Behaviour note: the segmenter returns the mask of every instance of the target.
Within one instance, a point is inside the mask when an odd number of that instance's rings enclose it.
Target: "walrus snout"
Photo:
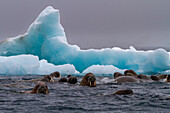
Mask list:
[[[89,76],[87,82],[88,80],[89,86],[94,87],[96,86],[96,78],[93,76]]]
[[[118,72],[115,72],[113,76],[114,76],[114,79],[119,78],[117,77],[122,76],[124,75]]]
[[[36,93],[41,93],[46,94],[46,89],[48,89],[44,86],[40,86],[37,90]]]
[[[90,81],[89,86],[91,87],[95,87],[96,86],[96,82],[95,81],[93,82]]]
[[[38,83],[31,92],[32,93],[36,93],[49,94],[49,91],[47,86],[45,82],[38,82]]]

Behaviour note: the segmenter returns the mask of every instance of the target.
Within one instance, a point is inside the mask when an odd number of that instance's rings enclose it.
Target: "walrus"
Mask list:
[[[92,73],[87,73],[83,78],[80,84],[80,85],[85,86],[95,87],[96,85],[96,79],[94,74]]]
[[[166,79],[167,75],[165,74],[161,75],[159,75],[158,78],[161,79]]]
[[[153,75],[151,75],[150,78],[154,81],[159,81],[160,80],[157,76]]]
[[[170,75],[167,75],[166,80],[166,82],[170,82]]]
[[[63,78],[60,78],[58,82],[67,82],[67,78],[65,77],[61,77]]]
[[[131,73],[133,76],[137,77],[138,74],[134,71],[132,70],[126,70],[124,73],[124,75],[127,75],[127,73]]]
[[[134,94],[132,90],[130,89],[126,89],[124,90],[119,90],[112,94],[108,94],[104,95],[105,94],[96,95],[99,97],[104,96],[108,96],[111,97],[109,96],[122,95],[130,95]]]
[[[76,84],[78,80],[77,79],[75,76],[70,76],[67,81],[68,83],[72,84]]]
[[[70,75],[67,75],[67,78],[71,77],[73,75],[68,74]]]
[[[136,77],[139,79],[144,80],[151,80],[151,78],[146,75],[140,74]]]
[[[129,89],[124,89],[126,90],[119,90],[112,95],[126,95],[133,94],[133,91]]]
[[[52,73],[48,76],[51,76],[53,78],[61,78],[60,72],[57,71]]]
[[[47,75],[43,77],[40,81],[47,82],[54,82],[54,81],[51,76]]]
[[[139,82],[141,81],[136,78],[132,76],[121,76],[115,79],[116,84],[117,83],[121,83],[130,82]]]
[[[114,79],[115,79],[120,76],[122,76],[124,75],[118,72],[115,72],[114,75]]]
[[[26,94],[31,93],[36,93],[49,94],[49,91],[47,86],[45,82],[43,82],[39,81],[37,85],[36,85],[32,91],[28,91],[22,92]]]

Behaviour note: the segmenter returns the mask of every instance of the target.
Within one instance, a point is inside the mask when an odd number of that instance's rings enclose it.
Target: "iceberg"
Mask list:
[[[37,56],[29,55],[21,55],[17,56],[5,57],[0,56],[0,74],[3,75],[23,75],[34,74],[38,73],[39,67],[39,60]]]
[[[53,72],[58,71],[62,74],[78,74],[79,73],[75,68],[74,66],[69,64],[59,65],[55,66],[54,64],[49,63],[45,60],[40,60],[39,63],[40,63],[39,70],[37,74],[42,75],[49,74]]]
[[[58,71],[62,74],[75,74],[79,72],[77,71],[76,71],[74,66],[69,64],[55,66],[55,65],[49,63],[45,60],[40,60],[39,62],[39,58],[37,56],[29,55],[15,55],[17,56],[12,56],[8,57],[0,56],[0,75],[35,75],[44,75],[49,74],[53,72]]]
[[[114,74],[115,72],[119,72],[123,74],[126,69],[120,70],[122,69],[119,69],[116,67],[112,65],[93,65],[89,67],[82,72],[83,73],[90,73],[91,72],[95,74]]]
[[[106,71],[112,73],[114,72],[110,70],[118,70],[115,67],[121,70],[128,69],[132,69],[140,73],[158,73],[169,72],[170,68],[170,53],[163,49],[150,50],[146,51],[139,51],[134,48],[131,45],[130,49],[122,49],[117,47],[100,49],[92,49],[84,50],[80,49],[77,45],[72,45],[68,44],[66,36],[64,29],[60,23],[60,18],[59,11],[50,6],[43,10],[37,18],[30,26],[27,32],[23,35],[18,36],[14,38],[10,38],[4,41],[0,42],[0,56],[12,56],[26,54],[30,54],[36,56],[41,60],[43,59],[47,60],[47,62],[44,61],[38,62],[42,64],[40,68],[42,71],[39,73],[48,73],[48,70],[43,70],[44,67],[50,67],[49,70],[53,70],[54,65],[63,65],[68,64],[75,67],[75,69],[81,73],[85,73],[91,71],[98,73],[108,73]],[[92,66],[94,65],[104,65],[107,67],[101,68],[105,71],[100,71],[99,67]],[[62,70],[67,70],[67,68],[59,68]],[[46,65],[48,61],[50,64],[51,65]],[[112,65],[113,67],[108,66],[106,65]],[[22,61],[23,65],[24,67],[24,61]],[[34,72],[34,70],[31,71]],[[99,70],[99,72],[96,71]],[[74,73],[74,68],[73,71]]]

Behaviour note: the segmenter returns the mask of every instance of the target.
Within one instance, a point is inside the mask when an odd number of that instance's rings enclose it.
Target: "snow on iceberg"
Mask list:
[[[119,72],[123,74],[126,69],[122,70],[117,68],[118,67],[114,67],[113,65],[93,65],[89,67],[83,71],[83,73],[87,73],[91,72],[95,74],[114,74],[115,72]]]
[[[89,67],[93,65],[112,65],[120,69],[132,69],[138,72],[143,73],[159,73],[167,71],[165,70],[170,70],[170,53],[163,49],[152,50],[148,51],[138,51],[133,47],[131,45],[130,49],[123,50],[123,49],[117,47],[111,48],[107,48],[99,50],[92,49],[86,50],[81,50],[78,46],[74,45],[69,45],[67,42],[66,36],[63,28],[60,23],[60,18],[59,11],[49,6],[43,11],[41,13],[35,21],[29,28],[26,34],[13,38],[8,39],[0,43],[0,56],[11,56],[23,54],[31,54],[37,56],[41,59],[44,59],[51,63],[55,64],[53,65],[73,64],[77,71],[82,72]]]
[[[73,65],[68,64],[56,66],[47,62],[48,61],[44,60],[39,61],[39,58],[37,56],[29,55],[18,55],[16,56],[12,56],[8,57],[0,56],[0,75],[27,75],[31,74],[31,75],[35,74],[38,75],[42,75],[49,74],[53,72],[58,71],[62,74],[73,74],[78,73]]]
[[[40,63],[39,72],[36,74],[44,75],[45,74],[49,74],[53,72],[58,71],[62,74],[76,74],[80,72],[76,71],[75,67],[73,65],[67,64],[63,65],[59,65],[55,66],[54,64],[49,63],[45,60],[41,60]]]
[[[37,56],[29,55],[21,55],[17,56],[5,57],[0,56],[0,74],[3,75],[21,75],[34,74],[38,72],[39,68],[39,60]]]

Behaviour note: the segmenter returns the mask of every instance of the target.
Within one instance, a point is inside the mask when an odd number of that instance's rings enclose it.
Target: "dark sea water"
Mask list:
[[[46,95],[42,94],[21,94],[16,92],[32,90],[32,89],[36,84],[36,82],[26,82],[22,83],[16,81],[21,80],[27,80],[35,78],[40,78],[43,76],[0,76],[0,81],[1,85],[0,90],[0,113],[57,113],[55,112],[67,113],[78,112],[76,113],[85,112],[92,113],[96,112],[97,113],[104,112],[108,113],[115,112],[120,112],[129,113],[127,112],[138,113],[148,112],[157,113],[170,113],[170,97],[167,96],[170,95],[170,83],[160,82],[155,82],[133,83],[129,83],[119,84],[113,83],[105,84],[100,81],[103,77],[97,77],[97,87],[92,87],[80,86],[79,84],[82,78],[83,77],[78,77],[79,83],[75,85],[64,83],[47,83],[51,94]],[[135,93],[132,95],[118,95],[106,96],[115,92],[121,89],[132,89]],[[10,86],[4,84],[10,84],[14,84],[13,87],[8,87]],[[18,85],[14,85],[17,83]]]

